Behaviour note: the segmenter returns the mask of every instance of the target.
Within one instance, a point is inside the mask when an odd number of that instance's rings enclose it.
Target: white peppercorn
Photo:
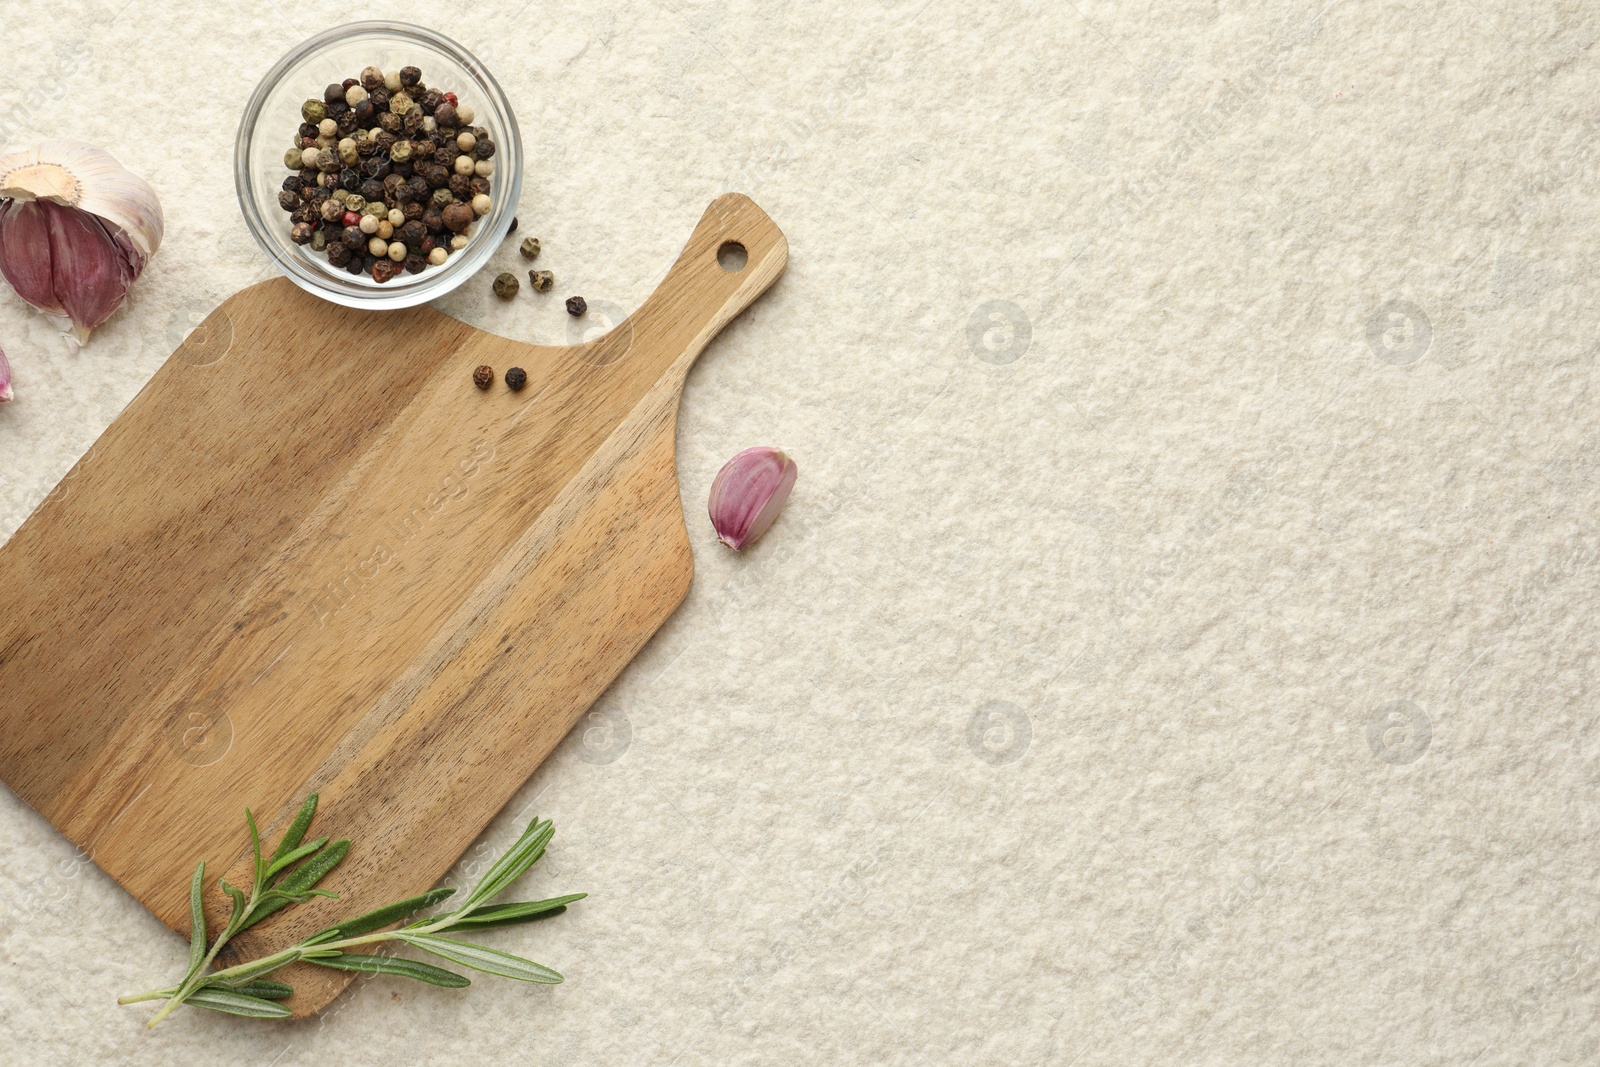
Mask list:
[[[476,147],[476,137],[469,131],[461,131],[456,138],[458,148],[463,152],[470,152]]]
[[[405,224],[406,219],[403,210],[398,208],[394,208],[389,211],[387,217],[387,221],[393,226],[397,228]]]
[[[302,150],[301,157],[302,169],[316,169],[319,152],[319,149],[312,147],[308,147]]]
[[[459,234],[452,237],[449,242],[451,250],[458,251],[465,248],[470,240],[466,234]]]
[[[461,126],[471,126],[475,118],[475,113],[470,106],[463,104],[458,104],[457,109],[458,121]]]
[[[326,118],[321,121],[318,126],[318,132],[320,137],[327,138],[331,138],[336,136],[338,132],[338,125],[337,121],[331,118]]]
[[[487,215],[492,209],[492,201],[490,197],[480,193],[471,200],[471,206],[476,215],[481,216]]]
[[[392,93],[402,89],[402,84],[399,72],[395,71],[385,71],[383,77],[385,87]]]
[[[442,265],[447,261],[449,253],[443,246],[434,248],[428,255],[428,261],[431,265],[436,266]]]
[[[468,177],[472,176],[475,171],[475,166],[473,158],[468,155],[462,155],[457,157],[453,164],[453,168],[456,174]],[[307,152],[314,152],[314,150],[308,149]]]
[[[346,90],[345,99],[348,106],[353,107],[364,100],[368,99],[368,91],[359,84],[352,86]]]
[[[494,171],[494,161],[491,159],[478,159],[472,166],[472,170],[477,176],[487,178],[493,175]]]
[[[388,256],[388,243],[380,237],[373,237],[368,243],[368,252],[375,257],[382,258]]]
[[[375,235],[379,227],[379,220],[376,216],[370,215],[365,215],[360,219],[359,226],[361,232],[370,235]]]
[[[403,262],[409,253],[407,247],[401,242],[395,241],[388,244],[387,253],[389,259],[396,262]]]

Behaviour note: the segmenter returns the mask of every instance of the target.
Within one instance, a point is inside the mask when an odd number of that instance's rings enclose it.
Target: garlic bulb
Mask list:
[[[53,141],[0,158],[0,272],[25,301],[55,317],[79,345],[120,307],[149,257],[159,248],[163,234],[163,215],[154,189],[102,150],[76,141]]]
[[[3,350],[0,350],[0,403],[12,401],[13,397],[11,385],[11,371]]]
[[[774,522],[791,492],[797,478],[797,466],[785,453],[775,448],[762,446],[744,450],[727,462],[720,470],[711,487],[709,505],[710,518],[720,541],[737,551],[756,541]]]

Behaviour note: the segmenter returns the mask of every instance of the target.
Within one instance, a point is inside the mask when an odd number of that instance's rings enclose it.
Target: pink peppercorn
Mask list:
[[[344,226],[357,226],[360,222],[360,215],[351,211],[346,211],[341,219]]]
[[[445,101],[446,100],[453,106],[458,106],[459,102],[456,94],[452,92],[448,92],[444,94]]]

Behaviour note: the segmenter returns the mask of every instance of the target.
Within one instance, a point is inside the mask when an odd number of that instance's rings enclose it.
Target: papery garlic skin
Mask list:
[[[78,141],[54,141],[0,158],[0,271],[23,299],[58,319],[80,345],[120,307],[149,257],[160,247],[165,224],[156,191],[102,150]]]
[[[14,397],[11,385],[11,371],[7,360],[3,351],[0,351],[0,403],[12,401]]]
[[[709,508],[710,519],[720,541],[734,550],[741,550],[759,539],[776,519],[792,490],[797,477],[797,465],[781,450],[764,445],[741,451],[723,466],[714,480],[710,491]]]

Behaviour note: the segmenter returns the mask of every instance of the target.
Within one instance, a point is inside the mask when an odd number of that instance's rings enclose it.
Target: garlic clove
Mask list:
[[[46,200],[93,214],[126,232],[143,257],[148,258],[159,248],[164,235],[164,218],[156,192],[145,180],[122,167],[108,152],[83,142],[58,140],[0,157],[0,197],[21,201]]]
[[[735,550],[741,550],[759,539],[774,522],[793,489],[797,476],[797,466],[785,453],[775,448],[760,446],[741,451],[723,466],[714,480],[710,491],[709,510],[711,521],[720,541]]]
[[[158,199],[150,185],[121,167],[108,153],[80,142],[54,141],[0,158],[0,272],[25,300],[61,321],[80,345],[121,306],[148,259],[162,242],[164,224]]]
[[[0,403],[9,402],[14,399],[11,383],[11,373],[9,365],[3,350],[0,350]]]

